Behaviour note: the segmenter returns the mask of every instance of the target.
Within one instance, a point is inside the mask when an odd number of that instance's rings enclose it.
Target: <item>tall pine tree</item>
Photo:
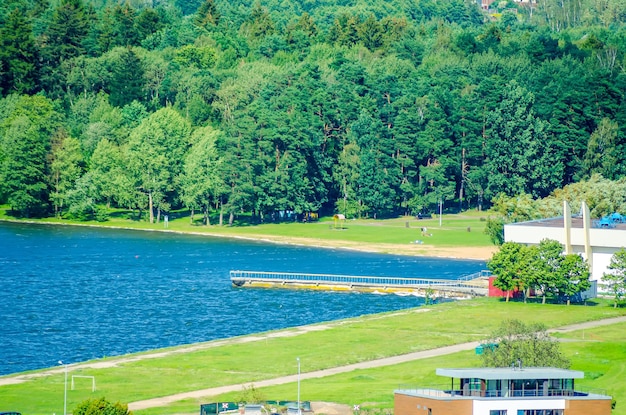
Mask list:
[[[31,24],[21,12],[16,8],[9,15],[6,22],[0,29],[0,66],[3,70],[0,74],[0,89],[3,94],[17,93],[19,94],[35,92],[37,88],[38,76],[37,64],[38,58],[38,53],[32,32],[32,28]]]

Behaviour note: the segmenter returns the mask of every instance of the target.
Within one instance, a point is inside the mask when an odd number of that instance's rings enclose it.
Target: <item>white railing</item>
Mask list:
[[[452,287],[473,289],[477,287],[467,282],[477,278],[489,275],[489,271],[483,271],[456,279],[436,279],[414,278],[388,277],[362,276],[326,274],[295,273],[232,270],[230,273],[230,278],[233,282],[238,281],[261,281],[279,283],[285,283],[285,282],[306,284],[317,283],[321,283],[340,284],[352,286],[356,285],[388,287],[427,288],[437,288]]]

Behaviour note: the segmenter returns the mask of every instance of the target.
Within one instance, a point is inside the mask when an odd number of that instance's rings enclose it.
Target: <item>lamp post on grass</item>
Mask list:
[[[301,415],[300,396],[300,359],[298,356],[297,359],[298,370],[297,385],[297,404],[298,410],[297,414],[300,415]]]
[[[67,415],[67,390],[68,370],[68,366],[61,361],[58,361],[59,364],[65,366],[64,387],[64,406],[63,415]]]

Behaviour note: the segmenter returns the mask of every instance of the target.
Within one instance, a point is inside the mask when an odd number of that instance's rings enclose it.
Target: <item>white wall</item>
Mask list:
[[[479,400],[473,400],[473,415],[489,415],[490,410],[507,410],[509,414],[516,415],[518,410],[547,409],[565,409],[565,400],[561,398],[547,399],[517,399],[513,398],[509,399],[497,399],[489,398],[491,399]]]
[[[591,280],[600,280],[607,269],[613,254],[626,246],[626,231],[614,229],[604,229],[592,228],[589,230],[592,255],[592,259]],[[536,245],[543,239],[553,239],[565,246],[565,234],[564,227],[553,227],[532,225],[526,225],[523,223],[509,224],[504,227],[505,242],[513,242]],[[571,241],[573,252],[581,254],[586,260],[584,231],[582,228],[571,228]]]

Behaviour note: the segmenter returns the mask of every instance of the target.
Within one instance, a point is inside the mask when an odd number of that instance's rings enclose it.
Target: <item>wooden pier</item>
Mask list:
[[[359,276],[324,274],[290,273],[234,270],[229,272],[232,284],[237,287],[278,288],[303,289],[314,289],[332,291],[348,291],[367,292],[381,294],[391,293],[399,295],[412,295],[422,297],[435,297],[458,298],[478,296],[486,296],[488,292],[488,279],[490,272],[484,271],[454,279],[437,279]]]

